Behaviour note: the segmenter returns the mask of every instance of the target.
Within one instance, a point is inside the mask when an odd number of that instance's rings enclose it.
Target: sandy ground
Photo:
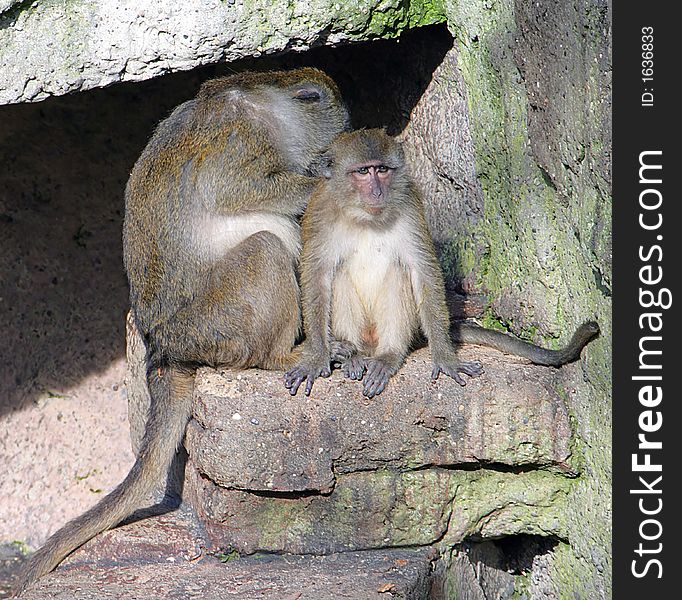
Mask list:
[[[153,125],[138,124],[137,131],[117,136],[118,103],[124,101],[116,95],[96,92],[36,104],[0,107],[0,321],[4,325],[0,356],[0,598],[6,593],[8,572],[16,567],[16,550],[36,547],[60,526],[96,502],[125,476],[133,460],[130,444],[124,381],[125,361],[124,317],[127,310],[127,286],[122,266],[120,233],[123,213],[123,191],[129,168]]]
[[[132,461],[128,432],[125,390],[124,319],[127,308],[127,287],[121,261],[120,232],[123,210],[123,190],[131,158],[120,159],[137,151],[138,143],[128,136],[115,143],[113,115],[94,93],[32,105],[0,107],[0,318],[4,326],[0,371],[0,543],[22,542],[36,547],[57,527],[92,504],[124,476]]]
[[[206,74],[186,74],[138,84],[127,84],[31,104],[0,107],[0,322],[4,325],[0,359],[0,545],[18,542],[35,547],[68,519],[84,511],[122,480],[132,463],[125,389],[125,316],[128,310],[128,289],[122,262],[121,231],[124,209],[124,189],[131,168],[157,123],[176,105],[193,95]]]
[[[16,542],[35,548],[67,520],[83,512],[123,479],[132,463],[125,388],[125,317],[128,310],[128,289],[122,262],[121,231],[124,212],[124,189],[131,168],[156,126],[176,105],[193,96],[201,82],[213,74],[205,70],[166,77],[137,84],[125,84],[31,104],[0,107],[0,321],[4,327],[0,356],[0,547]]]

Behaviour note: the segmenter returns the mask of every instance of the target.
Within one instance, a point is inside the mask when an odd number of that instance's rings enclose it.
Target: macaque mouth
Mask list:
[[[365,192],[364,197],[365,202],[369,208],[376,208],[380,209],[384,207],[387,203],[387,198],[388,194],[381,190],[370,189]]]

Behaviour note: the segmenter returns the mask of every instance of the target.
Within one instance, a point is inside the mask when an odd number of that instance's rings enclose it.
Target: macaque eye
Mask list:
[[[303,88],[296,91],[293,97],[294,99],[302,101],[311,103],[319,101],[321,97],[320,93],[316,90]]]
[[[356,171],[357,173],[362,174],[368,174],[369,170],[368,167],[359,167]]]
[[[379,173],[385,173],[389,171],[389,167],[388,167],[384,165],[379,165],[381,166],[377,166],[376,169]]]

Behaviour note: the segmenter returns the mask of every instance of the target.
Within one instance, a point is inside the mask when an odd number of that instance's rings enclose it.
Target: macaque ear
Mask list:
[[[405,141],[404,132],[400,134],[396,135],[389,135],[387,131],[384,128],[384,133],[385,133],[391,137],[393,141],[398,147],[402,148],[403,145]]]

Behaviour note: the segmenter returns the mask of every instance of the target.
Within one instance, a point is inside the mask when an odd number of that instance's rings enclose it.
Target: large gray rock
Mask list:
[[[245,553],[260,551],[324,554],[345,551],[436,545],[447,549],[470,537],[492,538],[521,534],[565,536],[566,526],[563,516],[569,484],[559,476],[540,472],[518,474],[483,470],[471,472],[439,469],[426,469],[417,471],[400,472],[384,470],[339,476],[334,492],[328,495],[254,492],[227,490],[214,484],[193,469],[188,473],[187,498],[195,506],[212,544],[234,547]]]
[[[557,369],[540,367],[490,349],[470,346],[459,350],[463,359],[480,359],[486,372],[463,387],[443,375],[437,382],[430,381],[430,355],[427,348],[414,352],[380,397],[370,400],[363,396],[361,383],[344,378],[338,370],[329,378],[316,380],[311,397],[288,395],[281,373],[258,370],[236,371],[202,368],[197,372],[193,413],[184,442],[188,452],[184,497],[197,513],[212,545],[234,547],[247,554],[258,551],[324,554],[334,552],[442,543],[448,548],[473,535],[492,538],[521,533],[564,536],[565,499],[576,472],[572,457],[572,429],[566,407],[555,391]],[[149,400],[144,377],[144,347],[130,318],[128,322],[128,387],[134,448],[139,443]]]
[[[611,3],[607,0],[573,0],[569,2],[502,0],[493,3],[476,0],[445,0],[448,27],[457,40],[459,69],[464,79],[468,103],[468,121],[473,141],[477,177],[483,188],[485,215],[472,234],[484,244],[471,244],[471,233],[454,227],[453,252],[475,289],[484,288],[490,301],[489,324],[500,323],[518,335],[546,344],[560,340],[580,322],[592,317],[599,322],[602,335],[588,346],[581,362],[564,368],[558,385],[576,422],[576,450],[586,465],[567,505],[568,545],[559,545],[545,563],[554,597],[609,598],[611,593],[611,212]]]
[[[50,96],[109,85],[116,82],[143,80],[166,73],[187,70],[197,66],[290,50],[305,50],[316,44],[334,44],[346,41],[371,38],[381,34],[395,35],[404,29],[443,20],[443,13],[428,6],[415,6],[399,0],[365,2],[362,7],[334,0],[282,2],[245,2],[241,0],[193,0],[180,3],[169,0],[151,0],[112,2],[105,0],[72,0],[67,3],[57,2],[12,3],[5,1],[0,8],[0,41],[0,104],[42,100]]]

